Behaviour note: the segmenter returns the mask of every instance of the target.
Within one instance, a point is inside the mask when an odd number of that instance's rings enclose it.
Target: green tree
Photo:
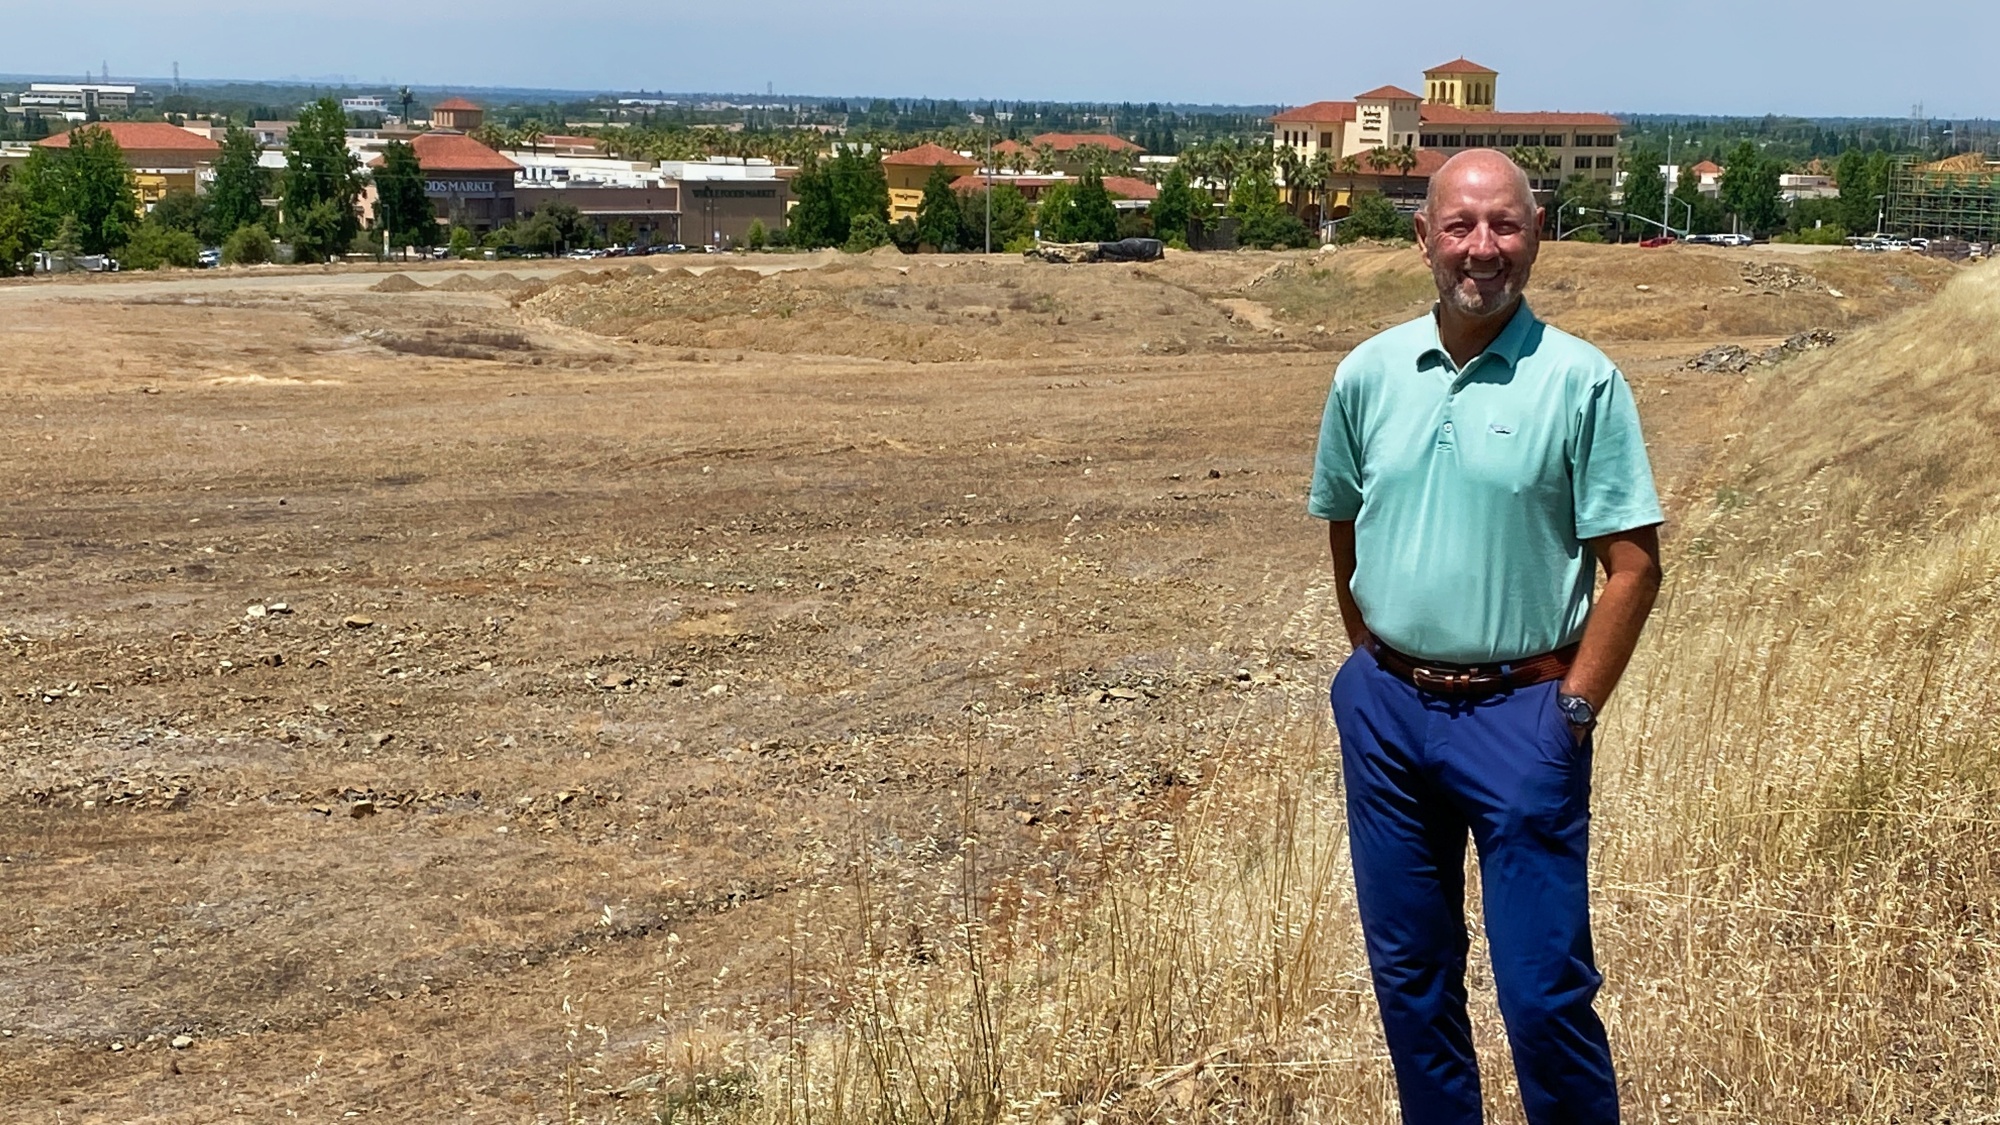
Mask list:
[[[1302,222],[1284,207],[1267,161],[1246,161],[1224,211],[1239,220],[1237,239],[1243,245],[1267,248],[1303,246],[1310,240]]]
[[[1044,187],[1035,206],[1035,229],[1040,239],[1061,242],[1064,216],[1073,203],[1074,185],[1071,181],[1059,181]]]
[[[1159,194],[1150,207],[1155,235],[1163,239],[1187,239],[1191,221],[1205,214],[1208,208],[1191,186],[1186,171],[1176,162],[1169,170],[1159,187]]]
[[[1372,192],[1357,196],[1348,216],[1341,220],[1336,232],[1336,242],[1346,245],[1364,238],[1391,240],[1395,239],[1414,240],[1415,232],[1410,219],[1397,211],[1387,196]]]
[[[154,203],[146,217],[145,223],[198,236],[206,224],[206,198],[191,191],[170,191]]]
[[[472,231],[464,226],[454,226],[449,237],[449,252],[452,257],[460,259],[470,259],[479,255],[478,243]]]
[[[1661,160],[1658,153],[1648,149],[1638,149],[1627,160],[1627,173],[1624,189],[1624,210],[1629,214],[1641,216],[1656,223],[1664,213],[1666,192],[1665,181],[1660,169]],[[1649,223],[1633,222],[1632,226],[1658,233]]]
[[[327,96],[300,109],[298,122],[289,129],[281,210],[286,234],[294,246],[295,261],[323,261],[346,252],[360,228],[357,206],[363,180],[356,161],[345,145],[346,118],[337,100]]]
[[[854,216],[849,225],[849,235],[843,246],[844,250],[851,253],[863,252],[890,244],[891,234],[888,224],[881,216],[865,212]]]
[[[62,264],[63,269],[73,269],[77,260],[84,252],[78,223],[75,214],[64,213],[60,218],[55,232],[46,243],[46,248],[55,259]]]
[[[965,223],[960,200],[952,186],[953,178],[943,165],[935,166],[926,182],[916,218],[916,242],[942,252],[955,252],[962,249]]]
[[[1085,172],[1074,188],[1068,206],[1062,211],[1059,239],[1072,242],[1107,241],[1118,238],[1118,213],[1099,173],[1092,170]]]
[[[1754,143],[1746,140],[1734,150],[1723,174],[1720,193],[1723,205],[1751,232],[1770,233],[1782,224],[1784,213],[1779,180],[1781,169],[1777,162],[1764,158]]]
[[[753,252],[765,250],[769,242],[769,234],[761,219],[753,218],[746,231],[745,238],[745,248]]]
[[[30,233],[39,247],[49,245],[66,218],[77,241],[77,254],[102,254],[124,244],[137,220],[138,202],[130,171],[119,147],[105,128],[86,125],[70,133],[67,147],[35,146],[20,168],[17,182]]]
[[[871,215],[881,220],[885,230],[888,222],[889,198],[885,174],[878,159],[872,153],[857,146],[841,146],[827,168],[839,224],[829,235],[843,242],[850,236],[853,220],[864,215]]]
[[[273,242],[262,225],[251,223],[239,227],[227,236],[222,245],[222,260],[226,265],[250,265],[271,262],[275,256]]]
[[[378,196],[375,211],[375,230],[387,230],[391,246],[414,246],[427,248],[436,244],[440,228],[435,215],[435,207],[425,192],[425,179],[413,147],[403,141],[391,141],[384,148],[381,166],[371,172]]]
[[[166,267],[195,268],[201,248],[192,232],[150,220],[137,226],[126,244],[117,254],[121,268],[153,270]]]
[[[1875,232],[1881,224],[1881,212],[1885,207],[1892,162],[1887,154],[1879,151],[1865,155],[1859,148],[1851,148],[1841,154],[1835,175],[1839,189],[1840,224],[1852,233],[1863,234]]]
[[[1601,226],[1612,206],[1610,187],[1605,181],[1581,174],[1571,174],[1558,188],[1555,207],[1550,209],[1550,221],[1556,230],[1582,230],[1578,237],[1593,235],[1586,241],[1602,241]]]
[[[998,251],[1012,243],[1032,239],[1034,227],[1032,207],[1016,185],[1002,181],[992,186],[990,204],[990,246]],[[988,230],[989,202],[985,189],[966,194],[962,204],[962,212],[965,218],[965,235],[968,247],[982,249],[988,245]]]
[[[555,202],[546,205],[516,227],[516,240],[523,250],[541,253],[561,253],[573,248],[588,245],[591,231],[587,222],[573,205],[561,202]]]
[[[7,169],[0,169],[0,278],[26,272],[34,245],[31,239],[28,213],[22,202],[18,188],[14,185]]]
[[[214,178],[206,194],[206,227],[201,233],[204,240],[212,242],[224,239],[243,226],[262,223],[265,218],[264,198],[269,190],[269,176],[259,163],[260,153],[254,137],[245,129],[233,126],[227,130],[214,166]]]
[[[791,185],[796,202],[787,220],[792,244],[807,249],[841,244],[846,240],[846,217],[840,214],[828,167],[816,156],[809,156],[802,164]]]
[[[1674,201],[1671,209],[1674,222],[1685,222],[1690,233],[1718,233],[1727,228],[1721,206],[1716,200],[1700,191],[1699,177],[1690,166],[1683,166],[1678,172],[1672,196]]]

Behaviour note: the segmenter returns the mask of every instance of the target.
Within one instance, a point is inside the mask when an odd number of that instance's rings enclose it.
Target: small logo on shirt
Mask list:
[[[1489,424],[1488,428],[1492,433],[1503,436],[1512,435],[1514,432],[1514,426],[1506,423],[1494,422]]]

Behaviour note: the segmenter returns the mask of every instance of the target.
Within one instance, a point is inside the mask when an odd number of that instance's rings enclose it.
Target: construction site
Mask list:
[[[1892,170],[1886,207],[1886,228],[1904,236],[1992,243],[2000,240],[2000,163],[1979,152],[1970,152],[1933,162],[1899,161]]]
[[[0,668],[0,1118],[122,1125],[297,1120],[1049,1125],[1390,1120],[1395,1102],[1354,909],[1327,681],[1348,654],[1307,474],[1333,367],[1357,342],[1428,309],[1434,281],[1410,245],[1360,245],[1317,253],[1173,253],[1151,264],[1056,265],[1000,256],[737,255],[666,270],[608,262],[253,269],[0,281]],[[1840,249],[1547,245],[1527,295],[1540,316],[1605,348],[1634,386],[1666,512],[1667,591],[1599,736],[1592,845],[1603,1010],[1634,1121],[1982,1121],[2000,1114],[2000,858],[1991,846],[2000,593],[2000,470],[1993,458],[2000,267]],[[1520,1122],[1490,973],[1469,980],[1492,1122]]]

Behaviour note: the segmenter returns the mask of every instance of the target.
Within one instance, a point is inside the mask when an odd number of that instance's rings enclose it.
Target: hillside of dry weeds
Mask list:
[[[1597,943],[1609,977],[1603,999],[1633,1120],[1664,1122],[1992,1121],[2000,1108],[2000,858],[1992,848],[2000,759],[1991,686],[2000,669],[2000,499],[1992,434],[2000,416],[2000,372],[1986,343],[2000,312],[2000,273],[1990,267],[1961,276],[1933,301],[1863,330],[1839,350],[1764,374],[1714,443],[1723,450],[1675,534],[1667,593],[1602,739],[1596,797]],[[956,879],[934,889],[926,922],[948,921],[954,941],[919,958],[894,938],[910,917],[856,883],[823,889],[796,932],[799,970],[845,998],[839,1010],[773,1019],[760,1030],[775,1052],[739,1046],[670,1066],[665,1109],[766,1121],[1385,1120],[1393,1103],[1353,916],[1334,757],[1316,693],[1302,688],[1254,734],[1228,740],[1187,808],[1109,846],[1111,877],[1081,904],[1057,902],[1030,884],[983,882],[977,836],[960,840]],[[1489,979],[1473,978],[1492,1120],[1519,1120]],[[1323,636],[1334,615],[1322,584],[1293,626]]]

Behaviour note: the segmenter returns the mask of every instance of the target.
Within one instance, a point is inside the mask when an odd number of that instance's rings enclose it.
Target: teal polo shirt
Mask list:
[[[1350,588],[1369,629],[1386,644],[1409,655],[1457,663],[1507,662],[1551,651],[1579,640],[1592,599],[1595,560],[1584,541],[1663,522],[1632,393],[1621,373],[1598,348],[1539,321],[1524,302],[1485,351],[1460,369],[1440,344],[1434,313],[1385,331],[1362,343],[1338,365],[1322,421],[1308,511],[1322,520],[1355,522],[1357,566]]]

